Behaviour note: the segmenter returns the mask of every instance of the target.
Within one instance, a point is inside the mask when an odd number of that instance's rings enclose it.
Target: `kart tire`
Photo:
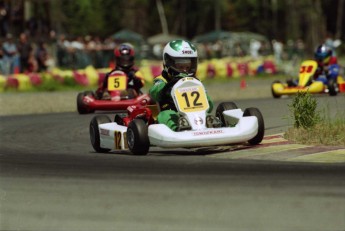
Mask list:
[[[92,91],[85,91],[84,94],[84,96],[88,96],[92,98],[96,99],[95,93]],[[96,111],[94,110],[90,110],[92,109],[88,108],[88,113],[93,113]]]
[[[271,91],[273,98],[281,98],[281,95],[276,94],[273,89],[273,85],[277,83],[283,84],[281,83],[283,82],[276,80],[272,82],[271,87]]]
[[[84,94],[86,96],[91,96],[91,97],[95,98],[95,93],[92,91],[85,91]]]
[[[329,92],[328,92],[330,96],[336,96],[339,90],[337,82],[335,79],[329,79],[328,84],[328,88]]]
[[[77,98],[77,109],[79,114],[85,114],[89,113],[89,111],[86,105],[84,104],[83,99],[85,95],[84,93],[78,93]]]
[[[265,128],[264,124],[264,120],[262,115],[259,109],[251,107],[246,109],[245,110],[243,114],[244,117],[249,116],[256,116],[258,121],[258,132],[257,132],[256,136],[249,140],[248,141],[249,144],[254,145],[258,144],[263,140]]]
[[[235,109],[238,109],[237,105],[233,102],[223,102],[219,104],[216,110],[216,114],[215,116],[219,118],[222,124],[222,126],[226,126],[225,117],[224,119],[223,111]]]
[[[115,122],[119,125],[125,126],[123,119],[124,118],[119,115],[120,114],[115,114],[114,118],[114,122]]]
[[[100,124],[109,123],[111,122],[110,118],[108,116],[104,115],[99,115],[97,116],[96,116],[91,120],[89,128],[90,140],[93,147],[96,152],[101,153],[105,153],[110,151],[111,149],[102,148],[100,145],[100,141],[99,126]]]
[[[145,155],[148,153],[150,144],[149,142],[148,133],[148,129],[146,123],[141,119],[133,119],[129,124],[127,130],[127,137],[128,147],[132,154],[137,155]]]

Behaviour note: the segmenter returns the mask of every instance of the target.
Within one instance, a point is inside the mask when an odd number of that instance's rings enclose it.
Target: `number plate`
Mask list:
[[[126,76],[110,76],[108,79],[108,91],[112,91],[116,90],[120,91],[121,90],[126,90],[127,86],[127,80]]]
[[[196,112],[200,111],[207,110],[208,106],[208,103],[206,95],[204,89],[200,86],[195,86],[191,87],[181,88],[175,90],[175,95],[177,100],[178,106],[181,112],[186,112],[184,113],[192,112]]]

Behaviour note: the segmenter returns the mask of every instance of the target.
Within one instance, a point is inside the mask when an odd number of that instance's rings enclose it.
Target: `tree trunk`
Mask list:
[[[344,7],[344,3],[345,1],[343,0],[338,0],[338,10],[337,15],[336,28],[335,39],[341,39],[342,33],[343,32],[342,29],[343,13]]]
[[[156,4],[159,15],[162,28],[162,32],[165,34],[169,34],[167,23],[167,21],[165,15],[164,9],[162,3],[162,1],[160,0],[156,0]]]

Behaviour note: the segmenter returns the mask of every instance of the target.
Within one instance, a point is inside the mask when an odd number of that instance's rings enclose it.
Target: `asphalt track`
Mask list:
[[[133,156],[125,152],[119,153],[100,154],[93,151],[89,141],[88,125],[93,115],[79,115],[75,112],[32,115],[0,116],[0,230],[173,230],[235,230],[239,231],[258,230],[341,231],[345,231],[345,151],[339,147],[313,147],[289,143],[280,136],[293,123],[288,117],[288,98],[278,99],[265,98],[253,100],[236,100],[237,105],[242,109],[253,106],[259,108],[264,116],[266,127],[266,137],[262,144],[254,147],[240,146],[226,146],[215,149],[182,149],[172,150],[152,148],[148,156]],[[345,100],[343,94],[336,97],[318,96],[319,105],[329,108],[331,117],[344,112]]]

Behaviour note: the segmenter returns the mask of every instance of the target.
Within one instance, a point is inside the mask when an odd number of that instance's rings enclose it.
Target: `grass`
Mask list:
[[[294,126],[287,131],[284,135],[286,139],[297,143],[313,145],[324,145],[341,146],[345,146],[345,118],[338,115],[335,119],[331,119],[328,117],[326,115],[327,110],[321,111],[317,111],[317,101],[307,92],[299,93],[293,98],[292,103],[288,105],[291,113],[291,116],[294,122]]]
[[[340,119],[332,122],[323,122],[316,124],[312,129],[308,128],[291,128],[284,134],[284,138],[293,142],[298,143],[312,145],[320,145],[341,146],[345,146],[345,119]]]

